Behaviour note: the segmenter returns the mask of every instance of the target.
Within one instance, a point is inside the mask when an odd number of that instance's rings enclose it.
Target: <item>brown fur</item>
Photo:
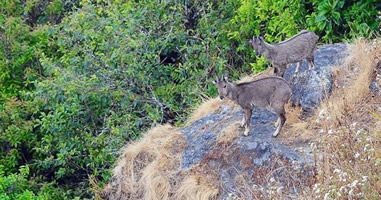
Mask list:
[[[286,120],[284,105],[286,104],[291,96],[292,91],[290,85],[283,78],[275,77],[268,77],[256,80],[251,82],[247,82],[236,84],[228,82],[226,76],[221,80],[217,80],[215,83],[218,89],[219,95],[222,100],[225,97],[233,101],[242,107],[244,111],[244,117],[241,126],[245,126],[245,130],[244,135],[248,135],[249,131],[250,121],[253,107],[257,106],[261,108],[271,107],[274,112],[278,114],[278,127],[272,136],[276,136],[280,131]]]
[[[295,72],[297,73],[302,60],[306,58],[309,63],[311,69],[314,64],[314,50],[319,38],[314,32],[304,30],[296,35],[288,39],[277,44],[270,44],[264,41],[262,37],[253,37],[253,40],[250,40],[251,43],[256,52],[257,56],[262,55],[266,57],[272,64],[274,68],[274,73],[278,76],[283,76],[288,64],[294,63],[298,63],[297,68]]]

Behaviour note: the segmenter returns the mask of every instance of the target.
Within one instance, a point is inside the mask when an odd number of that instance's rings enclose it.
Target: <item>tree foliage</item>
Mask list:
[[[42,1],[0,0],[1,7],[0,20],[0,135],[0,190],[4,199],[71,199],[75,197],[83,198],[92,196],[89,180],[98,180],[100,185],[107,182],[120,148],[129,141],[138,138],[143,131],[158,123],[168,123],[181,125],[190,109],[207,96],[214,96],[216,92],[209,80],[228,72],[236,78],[240,75],[263,70],[266,66],[266,59],[256,57],[246,41],[254,35],[263,34],[269,42],[276,42],[291,36],[302,29],[311,29],[321,35],[323,41],[336,41],[357,36],[372,37],[379,34],[376,1],[313,1],[227,0],[223,2],[193,0],[187,1],[59,0]]]

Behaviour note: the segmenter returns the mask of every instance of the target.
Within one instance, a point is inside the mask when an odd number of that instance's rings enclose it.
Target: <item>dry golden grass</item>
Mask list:
[[[209,200],[216,199],[220,189],[212,183],[207,177],[204,172],[196,171],[203,168],[197,165],[188,172],[180,170],[180,166],[181,156],[185,147],[185,138],[173,127],[169,125],[162,125],[154,128],[147,132],[142,139],[126,145],[116,167],[113,172],[113,177],[111,182],[101,191],[95,188],[98,192],[97,199],[123,200],[128,199],[139,200],[137,199],[152,200],[164,200],[171,199],[175,200],[179,199],[190,200],[196,199],[203,200]]]
[[[201,104],[198,108],[193,111],[188,120],[187,124],[189,124],[207,115],[216,111],[220,106],[222,102],[218,97],[215,98],[207,100]]]
[[[322,103],[315,116],[309,120],[304,124],[309,124],[304,128],[314,130],[316,134],[321,136],[315,142],[317,181],[312,191],[316,195],[311,199],[378,199],[381,195],[381,180],[379,176],[381,172],[381,138],[380,125],[381,120],[376,117],[381,115],[380,105],[381,103],[381,97],[372,95],[369,90],[369,85],[374,77],[375,70],[380,61],[381,53],[381,40],[370,42],[363,40],[359,40],[351,46],[350,55],[342,67],[337,69],[334,75],[335,83],[335,87],[330,97]],[[311,190],[307,189],[305,193]]]
[[[176,176],[180,163],[181,154],[185,146],[185,139],[183,135],[177,132],[175,128],[169,125],[165,125],[161,126],[158,126],[147,132],[141,140],[128,144],[124,150],[122,155],[116,167],[113,172],[113,180],[104,190],[102,196],[106,199],[148,199],[152,200],[159,199],[169,199],[171,192],[176,188]]]
[[[325,119],[330,122],[330,125],[337,126],[341,124],[341,120],[344,116],[345,110],[352,109],[362,101],[369,93],[369,86],[372,80],[372,76],[377,63],[381,55],[381,45],[380,41],[374,44],[365,40],[359,40],[350,46],[350,54],[341,68],[337,68],[334,75],[335,79],[335,87],[332,93],[328,99],[322,102],[321,106],[317,111],[317,113],[321,113],[321,115],[325,115]]]
[[[324,135],[318,143],[317,152],[320,156],[318,156],[316,161],[317,177],[317,181],[314,188],[314,192],[316,195],[315,199],[321,199],[325,197],[330,197],[330,199],[378,199],[381,195],[381,182],[380,178],[381,168],[381,134],[380,129],[374,129],[373,127],[368,130],[363,129],[361,124],[355,125],[351,118],[343,119],[347,125],[334,129],[331,134]]]
[[[197,175],[193,175],[185,178],[177,192],[176,199],[183,200],[209,200],[216,199],[219,192],[218,186],[215,184],[209,182],[205,177]]]

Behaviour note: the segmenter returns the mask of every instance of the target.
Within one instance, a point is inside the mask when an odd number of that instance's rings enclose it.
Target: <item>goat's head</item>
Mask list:
[[[249,41],[252,45],[256,53],[256,56],[260,56],[263,53],[264,49],[264,42],[263,37],[260,36],[260,37],[253,36],[253,39]]]
[[[219,96],[221,100],[225,98],[228,94],[228,80],[227,76],[224,76],[223,78],[219,80],[218,78],[216,81],[213,81],[213,84],[215,84],[218,90]]]

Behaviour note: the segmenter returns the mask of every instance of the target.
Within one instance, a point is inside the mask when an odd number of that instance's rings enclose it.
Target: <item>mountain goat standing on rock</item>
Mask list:
[[[314,32],[304,30],[296,35],[286,40],[276,44],[270,44],[264,41],[263,37],[254,37],[250,42],[256,52],[257,56],[263,55],[265,57],[271,62],[274,68],[274,73],[278,76],[283,76],[288,64],[298,62],[295,72],[296,74],[303,59],[307,59],[309,63],[311,69],[314,65],[314,50],[319,38]]]
[[[257,80],[250,82],[236,84],[228,82],[226,75],[223,79],[219,80],[213,82],[217,87],[220,98],[222,99],[225,97],[233,101],[242,107],[244,111],[244,116],[241,125],[241,127],[245,126],[244,136],[248,136],[250,129],[250,124],[252,112],[253,107],[256,106],[261,108],[265,108],[270,107],[278,115],[278,119],[276,123],[277,128],[273,135],[275,138],[279,133],[286,120],[284,105],[287,103],[291,96],[292,91],[290,86],[287,81],[282,78],[278,77],[268,77]]]

